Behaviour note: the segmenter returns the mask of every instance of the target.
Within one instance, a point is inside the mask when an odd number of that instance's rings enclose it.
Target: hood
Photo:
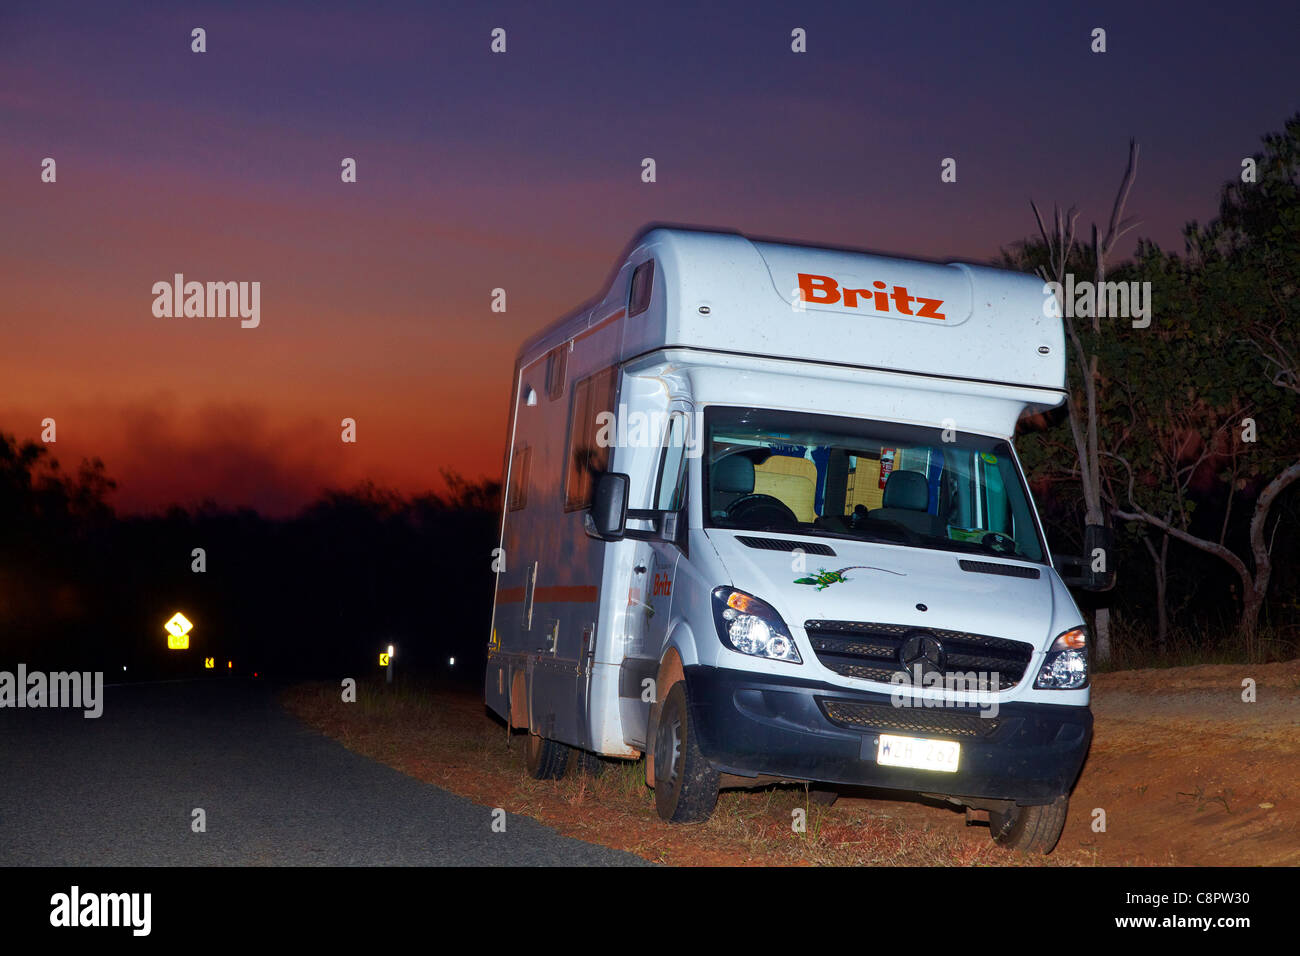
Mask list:
[[[1047,566],[997,557],[831,538],[711,529],[707,533],[735,586],[773,605],[790,627],[802,629],[808,619],[884,623],[970,632],[1027,642],[1040,652],[1052,637],[1054,610],[1052,576]],[[790,551],[751,547],[737,540],[742,537],[773,542],[829,547],[835,555],[805,553],[802,570],[795,570],[796,556]],[[964,570],[958,563],[962,560],[1034,568],[1041,572],[1036,579]]]

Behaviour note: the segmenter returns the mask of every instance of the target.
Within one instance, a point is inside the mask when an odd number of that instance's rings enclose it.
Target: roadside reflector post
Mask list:
[[[389,686],[393,684],[394,662],[395,657],[394,650],[394,645],[389,644],[387,650],[387,655],[388,662],[387,667],[386,682]]]

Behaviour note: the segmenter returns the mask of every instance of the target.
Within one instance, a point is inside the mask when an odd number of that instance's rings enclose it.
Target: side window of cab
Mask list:
[[[676,512],[682,508],[686,484],[686,419],[682,413],[673,413],[670,417],[665,433],[655,490],[653,506],[655,510]]]

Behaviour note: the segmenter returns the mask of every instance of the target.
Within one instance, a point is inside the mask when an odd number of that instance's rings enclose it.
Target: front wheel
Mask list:
[[[1008,848],[1028,853],[1049,854],[1055,847],[1062,833],[1068,810],[1068,795],[1062,795],[1050,804],[1039,806],[1014,806],[1005,811],[990,811],[989,816],[991,836],[995,842]]]
[[[685,681],[678,681],[670,690],[662,706],[656,726],[654,745],[655,795],[656,808],[661,820],[674,823],[694,823],[707,821],[717,802],[720,778],[719,772],[700,754],[696,730],[689,717],[688,699]]]

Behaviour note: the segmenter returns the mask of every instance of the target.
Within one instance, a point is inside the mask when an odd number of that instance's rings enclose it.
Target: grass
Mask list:
[[[1095,662],[1095,670],[1100,673],[1128,670],[1252,663],[1235,632],[1229,628],[1214,631],[1171,627],[1166,642],[1166,649],[1162,652],[1154,644],[1153,630],[1144,622],[1131,623],[1122,619],[1111,619],[1111,659],[1106,663]],[[1293,639],[1291,630],[1262,625],[1256,639],[1264,660],[1255,663],[1293,660],[1300,651],[1300,645]]]

